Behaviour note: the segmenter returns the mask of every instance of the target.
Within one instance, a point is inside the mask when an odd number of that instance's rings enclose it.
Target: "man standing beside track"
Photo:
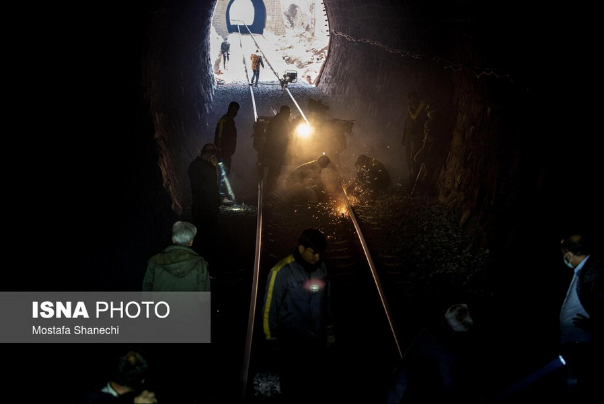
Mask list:
[[[290,120],[291,111],[290,107],[286,105],[282,105],[279,113],[272,118],[268,124],[266,131],[266,139],[262,159],[263,167],[268,167],[267,180],[267,185],[265,189],[265,195],[270,196],[275,189],[277,184],[277,180],[281,173],[291,139],[293,129]]]
[[[154,255],[149,259],[147,269],[144,277],[142,291],[210,291],[210,279],[207,261],[193,249],[194,240],[198,230],[196,226],[189,222],[177,221],[172,228],[172,244],[159,253]]]
[[[593,234],[574,233],[567,236],[561,242],[561,251],[564,264],[572,270],[572,277],[569,284],[561,307],[559,319],[560,341],[560,353],[566,362],[565,371],[566,390],[567,398],[573,402],[590,402],[595,397],[601,395],[602,374],[601,367],[601,361],[604,357],[604,261],[599,250],[601,245]]]
[[[326,249],[327,242],[323,233],[316,229],[308,228],[303,231],[293,252],[275,265],[269,273],[266,286],[262,319],[264,334],[269,344],[277,344],[280,349],[280,386],[287,403],[295,403],[320,402],[325,393],[326,348],[334,342],[333,329],[331,318],[330,285],[326,266],[322,259],[322,255]]]
[[[260,67],[264,68],[263,57],[259,54],[259,50],[256,50],[256,52],[251,54],[250,58],[251,62],[251,68],[253,73],[250,85],[258,86],[259,75]]]
[[[220,206],[221,202],[219,194],[218,175],[217,171],[218,161],[216,154],[217,150],[215,144],[209,143],[204,145],[198,156],[189,165],[188,172],[191,188],[191,194],[192,198],[191,211],[192,221],[200,233],[195,238],[195,243],[194,248],[213,264],[218,244],[217,238],[220,228]]]
[[[223,58],[223,66],[226,71],[227,65],[227,61],[229,61],[230,55],[230,44],[227,40],[226,38],[225,38],[221,45],[221,54]]]
[[[221,117],[216,125],[214,143],[217,149],[217,156],[222,166],[220,178],[220,194],[222,203],[229,204],[234,202],[228,199],[229,195],[225,182],[229,177],[231,169],[232,157],[236,150],[237,142],[237,129],[234,119],[237,115],[241,105],[237,102],[233,101],[229,103],[227,113]]]

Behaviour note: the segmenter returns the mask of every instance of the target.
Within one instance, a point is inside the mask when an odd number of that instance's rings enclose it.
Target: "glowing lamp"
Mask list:
[[[312,130],[311,126],[306,123],[302,123],[297,127],[296,131],[297,135],[302,138],[307,138],[311,135]]]

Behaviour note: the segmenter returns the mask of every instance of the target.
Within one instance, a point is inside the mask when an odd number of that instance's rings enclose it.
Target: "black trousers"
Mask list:
[[[566,385],[566,391],[568,396],[569,402],[584,403],[589,403],[594,397],[601,396],[601,386],[604,381],[604,368],[602,362],[604,359],[604,352],[603,347],[595,343],[566,343],[561,348],[560,353],[566,363],[564,367],[565,371]]]
[[[324,402],[327,388],[326,361],[327,354],[325,338],[307,338],[295,336],[285,336],[280,338],[281,347],[280,366],[280,385],[281,391],[287,403],[315,403]]]

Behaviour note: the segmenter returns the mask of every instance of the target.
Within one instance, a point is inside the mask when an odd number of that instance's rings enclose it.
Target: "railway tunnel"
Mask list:
[[[559,54],[558,45],[577,35],[577,43],[586,39],[555,24],[556,18],[543,18],[541,9],[517,1],[487,5],[479,1],[386,1],[324,0],[330,31],[329,54],[315,86],[333,100],[333,109],[347,118],[352,117],[365,132],[372,149],[394,160],[400,151],[401,121],[408,91],[415,90],[441,107],[453,129],[446,143],[447,161],[443,174],[435,181],[436,196],[455,217],[460,228],[492,250],[498,264],[496,269],[512,313],[534,303],[537,310],[553,310],[529,292],[543,278],[546,286],[555,287],[549,272],[559,266],[558,236],[566,230],[602,222],[601,204],[596,190],[602,171],[596,162],[598,144],[590,118],[581,117],[594,105],[573,101],[587,99],[580,66],[551,56]],[[194,151],[209,135],[213,123],[208,119],[216,91],[208,39],[216,2],[186,0],[175,2],[158,0],[120,5],[117,11],[90,12],[90,26],[76,25],[79,32],[90,33],[90,46],[72,52],[72,40],[48,43],[48,53],[54,46],[69,55],[48,70],[55,74],[54,85],[71,95],[65,105],[74,114],[62,137],[45,140],[41,161],[65,197],[50,199],[44,208],[53,213],[35,216],[40,229],[40,251],[54,255],[61,245],[56,234],[70,236],[65,221],[75,217],[87,225],[87,236],[71,241],[78,251],[75,260],[59,273],[42,272],[33,278],[18,279],[8,287],[17,290],[128,290],[137,288],[144,266],[139,263],[165,246],[165,230],[186,210],[188,185],[182,174]],[[64,114],[64,108],[49,100],[43,112],[48,121]],[[574,21],[572,11],[549,10],[563,20]],[[527,283],[519,288],[524,300],[515,299],[518,275]],[[517,319],[521,327],[531,320]],[[81,84],[94,79],[94,86]],[[401,179],[401,188],[411,184]],[[560,74],[576,77],[573,82]],[[407,178],[402,167],[400,177]]]
[[[401,158],[401,125],[408,91],[417,90],[426,99],[437,102],[451,128],[443,143],[447,158],[444,172],[433,182],[439,198],[467,233],[484,241],[506,267],[519,248],[530,259],[540,256],[527,246],[542,242],[551,244],[549,237],[571,226],[592,222],[602,215],[592,194],[598,171],[590,154],[595,152],[594,139],[573,107],[563,108],[555,102],[574,98],[575,86],[559,84],[558,69],[546,67],[559,35],[567,35],[540,16],[541,9],[522,6],[521,2],[489,5],[472,1],[400,2],[376,1],[371,3],[325,0],[324,5],[330,29],[329,53],[315,86],[329,96],[341,117],[354,119],[366,144],[389,161]],[[188,184],[182,173],[202,141],[210,139],[214,124],[208,119],[216,89],[208,40],[216,1],[155,2],[127,9],[114,36],[123,67],[111,71],[120,99],[121,131],[104,133],[95,153],[81,163],[102,166],[106,158],[115,154],[114,144],[120,144],[119,158],[91,191],[106,183],[102,195],[119,195],[123,210],[114,217],[122,218],[123,237],[143,226],[147,245],[161,243],[150,239],[187,207]],[[562,133],[575,140],[585,158],[573,157]],[[566,186],[587,194],[584,198],[564,197]],[[251,124],[240,123],[242,136],[250,135]],[[402,167],[400,186],[410,187]],[[555,66],[567,66],[559,59]]]

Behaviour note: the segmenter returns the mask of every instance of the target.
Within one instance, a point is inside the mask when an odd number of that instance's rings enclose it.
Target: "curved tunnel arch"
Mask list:
[[[560,206],[559,185],[568,176],[566,152],[558,143],[551,144],[550,131],[542,128],[549,123],[534,116],[547,116],[552,100],[559,99],[533,85],[536,67],[543,63],[542,54],[534,52],[538,39],[533,34],[539,11],[517,14],[514,7],[497,10],[497,16],[478,0],[460,5],[441,0],[436,7],[379,0],[370,6],[363,0],[325,0],[325,7],[332,28],[329,52],[318,87],[346,107],[346,113],[339,116],[365,122],[364,129],[372,130],[378,147],[395,156],[400,152],[400,119],[407,93],[413,88],[438,102],[439,107],[448,111],[453,127],[450,141],[446,146],[446,169],[437,179],[438,197],[464,230],[491,245],[503,254],[535,231],[522,231],[529,225],[551,230],[552,220],[546,213]],[[145,182],[155,193],[164,192],[178,215],[178,204],[187,202],[178,191],[187,185],[185,172],[191,156],[182,149],[194,150],[211,135],[213,123],[207,121],[207,111],[216,88],[211,69],[208,38],[215,1],[203,2],[184,0],[184,4],[165,1],[154,15],[159,16],[154,24],[162,29],[150,30],[143,54],[145,99],[155,127],[151,136],[160,156],[148,162],[147,172],[161,171],[160,177]],[[580,207],[582,218],[595,209]],[[553,151],[544,154],[544,145],[552,145]],[[577,214],[560,219],[578,221]],[[535,208],[546,201],[549,210]],[[498,66],[493,71],[479,69],[489,66]],[[560,131],[560,121],[556,121],[554,131]],[[591,168],[584,168],[587,175],[596,171]]]
[[[267,16],[264,0],[250,0],[254,10],[254,15],[252,24],[250,25],[233,24],[231,18],[231,7],[236,0],[230,0],[226,10],[226,17],[225,15],[227,29],[228,33],[236,33],[240,32],[245,35],[249,33],[262,35],[265,29]]]
[[[301,5],[289,4],[283,0],[273,0],[269,2],[262,0],[219,0],[214,3],[211,22],[210,54],[213,59],[211,69],[219,82],[244,82],[246,74],[240,68],[241,57],[245,58],[248,56],[239,53],[253,52],[254,49],[261,48],[268,69],[272,71],[271,76],[278,81],[286,71],[296,70],[298,78],[314,86],[318,82],[328,54],[330,38],[329,31],[329,23],[323,2],[319,0],[305,0]],[[225,69],[222,55],[219,49],[224,39],[231,43],[230,66],[236,69]],[[254,45],[248,38],[253,37]]]

